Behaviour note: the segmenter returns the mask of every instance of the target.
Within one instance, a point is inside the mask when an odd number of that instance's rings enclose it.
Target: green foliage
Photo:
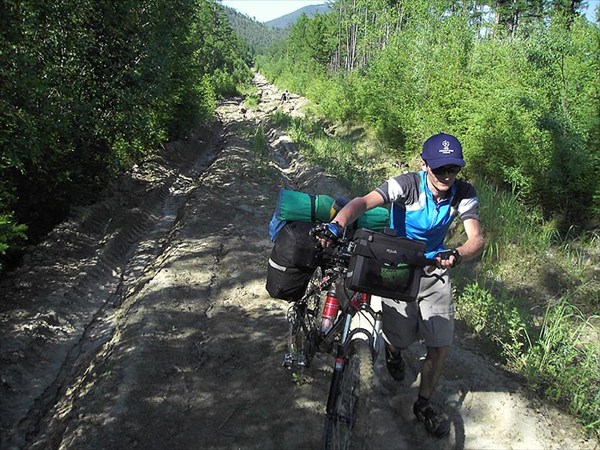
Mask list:
[[[534,389],[579,417],[585,426],[596,433],[600,432],[600,423],[598,419],[600,411],[600,397],[598,391],[600,380],[598,369],[600,362],[600,345],[592,338],[595,334],[590,325],[590,321],[598,319],[593,317],[587,319],[564,298],[548,305],[538,332],[538,337],[532,342],[529,337],[534,333],[534,328],[522,306],[512,298],[506,296],[506,292],[501,289],[494,295],[477,283],[472,283],[464,289],[457,302],[458,316],[469,324],[477,333],[493,342],[510,367],[524,375],[530,387]]]
[[[497,346],[501,354],[510,365],[519,369],[522,364],[522,355],[524,350],[530,346],[528,330],[533,328],[527,316],[520,311],[520,303],[517,299],[507,296],[501,290],[499,296],[495,296],[476,282],[466,286],[459,297],[456,306],[459,318],[466,321],[478,334],[485,337]]]
[[[0,215],[0,273],[4,267],[2,263],[8,252],[15,252],[21,249],[27,238],[26,234],[27,226],[15,224],[11,215]]]
[[[287,32],[279,28],[270,27],[234,10],[234,9],[224,6],[224,10],[231,26],[234,31],[245,42],[245,60],[249,65],[255,54],[263,54],[266,50],[282,40],[287,36]]]
[[[597,56],[600,46],[599,28],[576,15],[576,10],[544,4],[534,8],[526,2],[498,3],[499,27],[494,29],[478,5],[460,5],[447,1],[405,2],[337,0],[332,14],[316,19],[303,18],[295,24],[286,43],[274,49],[269,58],[260,58],[261,70],[277,83],[316,100],[326,117],[340,121],[359,120],[371,126],[399,158],[409,158],[419,153],[423,140],[433,133],[444,131],[458,135],[463,142],[471,173],[517,195],[524,204],[542,210],[545,217],[555,216],[557,227],[563,232],[576,222],[589,228],[598,224],[600,207],[600,182],[596,174],[600,168],[600,60]]]
[[[595,334],[588,323],[595,318],[584,319],[583,315],[564,298],[549,305],[545,313],[539,337],[526,354],[524,372],[531,386],[540,391],[547,397],[560,404],[565,405],[569,411],[580,416],[589,429],[600,432],[600,395],[598,389],[600,385],[600,375],[598,371],[600,364],[600,346],[597,341],[589,340]]]
[[[267,137],[265,133],[264,127],[261,123],[257,128],[252,138],[251,143],[251,147],[254,153],[261,158],[264,158],[268,156],[268,142]]]
[[[508,43],[488,42],[477,45],[470,84],[471,97],[467,103],[469,114],[466,121],[465,135],[466,153],[474,170],[499,185],[507,185],[525,201],[541,206],[546,212],[559,213],[563,218],[562,228],[568,227],[573,221],[591,220],[590,210],[597,184],[594,173],[597,168],[597,158],[592,149],[597,138],[598,112],[598,58],[592,58],[589,46],[577,41],[560,26],[552,26],[548,29],[540,31],[526,41],[512,41]],[[578,22],[574,28],[585,34],[584,30],[591,31],[584,23]]]
[[[484,261],[489,262],[490,269],[494,269],[495,263],[500,259],[506,259],[509,255],[499,254],[494,248],[510,249],[512,253],[518,252],[517,259],[522,259],[526,255],[534,255],[548,250],[552,244],[558,242],[559,234],[554,223],[545,221],[540,209],[530,208],[525,207],[518,201],[518,197],[510,193],[503,191],[489,182],[477,183],[476,187],[480,203],[479,212],[482,221],[485,225],[486,240],[489,253]],[[531,262],[531,257],[526,260]]]
[[[107,180],[165,140],[185,137],[191,129],[211,119],[217,96],[235,92],[237,83],[249,79],[251,73],[241,57],[245,47],[231,30],[220,6],[209,0],[180,0],[176,2],[156,2],[149,0],[129,0],[118,2],[61,0],[50,2],[8,1],[3,3],[0,18],[0,69],[3,79],[0,85],[0,192],[11,195],[0,195],[0,215],[7,216],[9,211],[14,211],[14,221],[28,225],[28,232],[34,239],[44,233],[67,214],[72,204],[90,201]]]

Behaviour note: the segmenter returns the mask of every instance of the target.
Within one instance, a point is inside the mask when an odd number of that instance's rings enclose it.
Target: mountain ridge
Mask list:
[[[263,23],[266,25],[275,28],[286,28],[292,24],[302,16],[302,14],[306,14],[309,18],[314,16],[318,14],[325,14],[331,10],[330,4],[322,3],[324,4],[313,5],[309,5],[301,8],[293,12],[272,20]]]

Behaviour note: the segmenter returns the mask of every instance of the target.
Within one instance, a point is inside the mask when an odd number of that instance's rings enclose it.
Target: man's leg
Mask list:
[[[413,411],[418,420],[424,423],[428,432],[436,436],[441,437],[445,436],[450,431],[450,420],[439,413],[433,406],[430,401],[443,369],[448,347],[428,347],[427,355],[422,367],[421,374],[421,379],[418,398],[413,407]]]
[[[418,320],[418,309],[415,302],[409,303],[382,298],[383,316],[383,325],[384,337],[386,342],[385,349],[386,365],[391,376],[398,381],[402,381],[405,376],[405,365],[402,357],[401,350],[406,348],[417,338]]]
[[[448,347],[427,347],[427,354],[421,370],[421,380],[419,390],[419,395],[424,398],[430,399],[434,391],[443,370],[444,365],[448,349]]]
[[[418,398],[413,407],[413,411],[418,420],[424,424],[428,432],[439,437],[445,436],[450,430],[450,420],[438,412],[430,401],[442,373],[449,346],[453,340],[454,322],[453,318],[454,312],[452,301],[450,280],[445,272],[438,269],[429,277],[423,277],[421,285],[419,309],[420,313],[419,332],[427,347],[427,354],[421,370],[421,377]]]

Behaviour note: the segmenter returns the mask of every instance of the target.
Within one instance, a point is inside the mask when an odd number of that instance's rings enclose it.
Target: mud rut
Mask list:
[[[261,97],[258,108],[248,108],[240,97],[222,103],[218,111],[219,121],[210,129],[183,142],[171,143],[109,188],[104,200],[56,228],[43,243],[30,251],[23,264],[0,283],[1,448],[66,449],[134,448],[155,449],[249,448],[318,448],[329,379],[329,361],[318,361],[303,384],[294,383],[281,365],[285,344],[287,303],[269,298],[264,288],[267,258],[271,247],[266,231],[279,186],[336,196],[347,194],[334,178],[304,163],[289,138],[266,122],[267,115],[278,109],[295,116],[307,102],[295,95],[289,103],[279,104],[279,91],[258,74],[254,79]],[[506,375],[459,337],[453,348],[438,396],[455,423],[449,439],[432,439],[415,423],[410,410],[417,391],[416,376],[424,348],[415,344],[407,356],[409,373],[404,383],[393,383],[379,362],[376,368],[379,378],[377,407],[372,415],[373,448],[598,448],[598,441],[585,440],[573,420],[536,401],[521,390],[518,381]],[[254,150],[251,141],[258,124],[264,124],[269,142],[269,164]]]

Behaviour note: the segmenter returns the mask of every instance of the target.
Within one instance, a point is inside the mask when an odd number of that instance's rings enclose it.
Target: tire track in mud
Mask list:
[[[28,447],[28,438],[40,432],[40,423],[61,398],[77,373],[91,365],[97,351],[111,338],[122,301],[150,278],[152,265],[163,254],[168,235],[179,219],[180,213],[194,187],[195,176],[207,169],[217,156],[221,126],[215,123],[207,144],[196,138],[183,142],[170,143],[147,163],[153,165],[153,180],[145,176],[143,165],[120,179],[134,189],[127,190],[118,185],[110,191],[108,200],[92,207],[86,217],[78,223],[71,221],[59,226],[47,241],[27,255],[25,264],[0,285],[2,311],[0,321],[2,325],[0,359],[2,366],[2,447]],[[72,251],[72,258],[64,259],[64,245]],[[22,282],[23,278],[35,279],[36,283]]]

